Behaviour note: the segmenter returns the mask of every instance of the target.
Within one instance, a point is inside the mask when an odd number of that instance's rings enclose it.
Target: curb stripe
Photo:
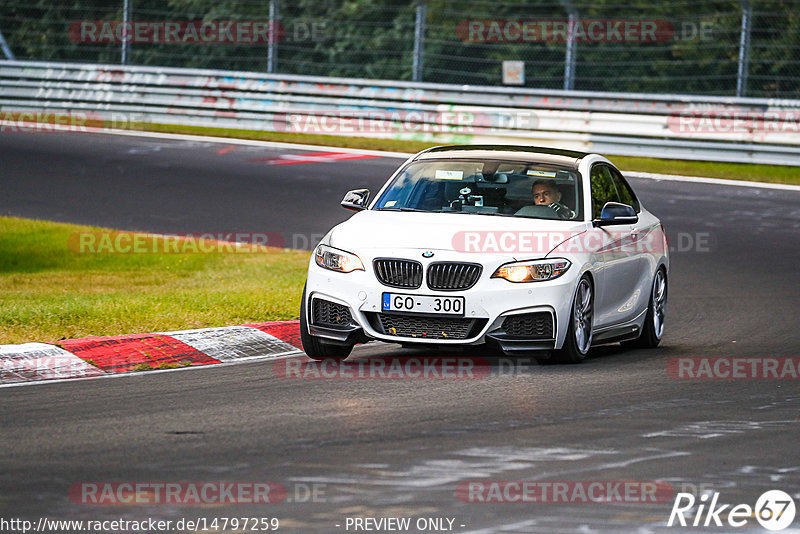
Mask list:
[[[59,344],[68,351],[85,360],[90,360],[98,367],[107,372],[127,372],[139,365],[147,365],[151,368],[168,365],[201,365],[219,363],[219,361],[178,340],[166,335],[152,334],[136,334],[123,336],[93,337],[63,341]]]
[[[271,165],[291,165],[321,163],[332,163],[330,162],[353,160],[375,158],[379,156],[360,154],[355,154],[340,152],[317,152],[315,153],[291,154],[282,155],[274,157],[251,158],[246,161],[257,163],[267,163]]]
[[[0,384],[33,381],[101,376],[104,372],[76,356],[56,346],[39,343],[28,343],[20,345],[0,346]]]
[[[300,337],[299,324],[299,320],[291,321],[280,321],[261,323],[257,323],[242,325],[244,326],[257,329],[265,333],[280,339],[291,345],[296,349],[302,350],[302,343]]]
[[[302,349],[299,331],[299,320],[258,323],[238,326],[209,328],[157,333],[91,337],[59,341],[58,346],[41,343],[31,343],[12,345],[0,345],[0,385],[22,385],[27,382],[57,379],[71,379],[115,375],[132,371],[138,366],[144,365],[152,369],[174,370],[173,367],[196,366],[274,358],[297,353]]]
[[[168,333],[171,337],[217,360],[225,362],[245,358],[260,357],[283,354],[297,350],[294,346],[281,340],[258,329],[241,326],[201,329]]]

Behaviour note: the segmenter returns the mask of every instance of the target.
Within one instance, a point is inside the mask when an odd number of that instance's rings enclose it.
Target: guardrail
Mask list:
[[[256,130],[421,140],[444,143],[496,143],[550,145],[609,154],[720,161],[800,165],[800,100],[781,100],[623,93],[598,93],[318,77],[193,69],[16,61],[0,61],[0,131],[20,127],[20,120],[32,121],[31,113],[81,114],[110,128],[122,128],[134,123],[176,124]]]

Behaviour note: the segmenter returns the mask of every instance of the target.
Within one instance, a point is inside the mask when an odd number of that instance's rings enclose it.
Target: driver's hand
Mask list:
[[[570,219],[575,216],[575,212],[571,210],[565,206],[557,202],[554,202],[548,205],[548,207],[555,211],[561,218],[566,219]]]

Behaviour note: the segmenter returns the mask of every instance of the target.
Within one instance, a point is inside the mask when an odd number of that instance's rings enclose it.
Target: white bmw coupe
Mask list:
[[[312,254],[300,312],[301,338],[306,355],[314,359],[346,359],[356,343],[378,340],[406,345],[487,345],[511,355],[529,355],[541,362],[580,363],[593,345],[620,341],[640,348],[658,346],[664,332],[669,264],[667,241],[660,220],[645,209],[617,168],[601,155],[545,148],[512,146],[453,146],[428,149],[404,162],[371,201],[368,189],[348,191],[341,205],[358,213],[329,231]]]

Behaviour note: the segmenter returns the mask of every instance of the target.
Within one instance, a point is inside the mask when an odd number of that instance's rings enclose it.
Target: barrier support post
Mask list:
[[[277,67],[277,42],[279,33],[277,27],[278,9],[277,0],[270,0],[269,5],[269,28],[267,58],[267,72],[270,74],[274,73]]]
[[[412,80],[416,82],[422,81],[423,60],[424,48],[425,21],[426,11],[424,0],[418,0],[416,7],[415,32],[414,37],[413,63],[412,68]]]
[[[8,60],[15,60],[14,55],[3,36],[2,31],[0,31],[0,48]]]
[[[749,69],[750,41],[752,12],[752,7],[749,0],[740,0],[742,12],[738,63],[736,97],[745,97],[747,90],[747,81]]]
[[[567,38],[565,60],[564,81],[563,90],[573,90],[574,86],[576,57],[577,53],[576,48],[577,43],[575,37],[575,26],[579,23],[578,18],[578,12],[570,0],[560,0],[568,14],[568,31]]]

